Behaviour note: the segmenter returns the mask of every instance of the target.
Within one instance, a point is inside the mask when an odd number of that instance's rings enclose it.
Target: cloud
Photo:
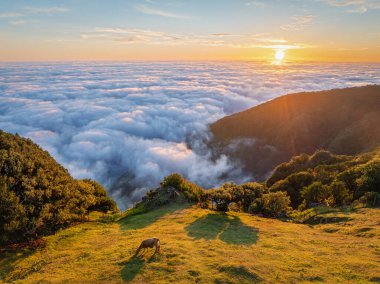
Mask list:
[[[305,48],[310,46],[301,43],[293,44],[282,38],[273,38],[266,34],[256,34],[252,35],[223,33],[203,34],[195,34],[191,33],[187,34],[173,33],[152,30],[128,28],[103,27],[103,28],[98,27],[92,31],[81,35],[81,39],[86,40],[99,40],[112,41],[127,44],[136,44],[165,45],[186,45],[219,46],[227,46],[233,48],[272,48],[270,46],[274,44],[286,44],[291,48]]]
[[[21,13],[9,12],[7,13],[0,13],[0,18],[12,18],[21,17],[22,15]]]
[[[346,9],[345,11],[349,13],[365,13],[369,10],[376,9],[380,9],[380,1],[378,0],[327,0],[327,3],[332,6],[337,7],[341,7]]]
[[[312,46],[310,45],[294,43],[295,44],[253,44],[247,47],[252,48],[261,48],[279,50],[283,50],[296,49],[311,48]]]
[[[20,11],[14,12],[0,13],[0,19],[3,18],[22,18],[27,16],[31,14],[46,14],[51,15],[51,14],[67,12],[70,10],[64,7],[25,7],[19,10]],[[26,23],[27,22],[23,20],[20,20],[16,21],[9,22],[13,25],[21,25]]]
[[[185,15],[174,13],[158,9],[150,7],[146,5],[136,5],[135,8],[140,12],[144,14],[158,16],[170,18],[181,19],[189,19],[190,17]]]
[[[25,20],[18,20],[16,21],[11,21],[10,23],[13,25],[23,25],[27,23]]]
[[[268,3],[263,2],[258,0],[252,0],[247,2],[246,1],[245,6],[249,6],[247,7],[252,6],[262,8],[264,8],[268,6]]]
[[[157,186],[163,177],[173,172],[179,172],[192,181],[206,187],[217,186],[228,179],[239,183],[248,179],[239,171],[240,167],[223,156],[213,158],[203,142],[209,139],[207,125],[227,115],[235,113],[287,93],[318,90],[376,83],[380,81],[380,70],[378,65],[364,64],[358,65],[332,64],[292,65],[278,70],[276,66],[247,63],[212,63],[208,62],[188,63],[99,63],[84,62],[80,63],[3,63],[0,68],[0,129],[29,137],[48,151],[77,178],[92,178],[100,182],[109,189],[113,188],[112,194],[123,208],[130,205],[150,188]],[[112,186],[122,177],[132,184],[134,188]]]
[[[292,17],[292,22],[281,26],[280,28],[283,30],[290,31],[295,31],[302,30],[309,26],[312,22],[314,18],[314,16],[312,15],[303,15],[301,16],[296,16]]]
[[[63,7],[24,7],[23,10],[25,13],[40,14],[50,14],[68,12],[69,10],[70,9]]]

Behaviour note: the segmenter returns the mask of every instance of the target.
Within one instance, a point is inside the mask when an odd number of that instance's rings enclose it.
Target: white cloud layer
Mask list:
[[[159,183],[165,175],[176,171],[193,181],[207,187],[219,185],[224,174],[234,172],[235,181],[240,182],[245,179],[224,156],[215,161],[210,159],[210,155],[200,140],[193,137],[207,137],[207,125],[226,115],[241,111],[277,96],[293,92],[308,91],[380,83],[380,65],[369,64],[353,65],[338,64],[270,66],[253,63],[147,63],[134,63],[0,63],[0,129],[29,137],[47,150],[77,178],[93,178],[109,188],[125,172],[132,173],[134,183],[139,185],[132,197],[136,197]],[[131,201],[119,196],[119,204],[129,205]]]
[[[292,22],[281,26],[280,28],[283,30],[290,31],[295,31],[302,30],[307,27],[311,24],[314,18],[314,16],[312,15],[303,15],[301,16],[296,16],[292,17]]]
[[[183,19],[189,19],[190,17],[180,14],[166,11],[155,8],[150,7],[146,5],[138,5],[134,8],[140,12],[144,14],[158,16],[170,18]]]
[[[380,1],[378,0],[327,0],[328,3],[332,6],[345,8],[346,12],[351,13],[365,13],[370,10],[379,9],[380,9]]]

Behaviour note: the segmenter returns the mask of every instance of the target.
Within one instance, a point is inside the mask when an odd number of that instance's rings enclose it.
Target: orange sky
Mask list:
[[[0,7],[0,61],[89,60],[261,60],[271,62],[275,60],[275,54],[279,49],[285,54],[284,61],[380,62],[380,0],[338,0],[302,1],[298,0],[280,1],[243,0],[167,1],[162,0],[150,1],[84,1],[80,2],[36,0],[32,3],[24,1],[9,1]]]

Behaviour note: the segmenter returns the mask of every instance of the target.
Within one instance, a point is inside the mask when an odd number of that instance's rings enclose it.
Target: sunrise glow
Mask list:
[[[64,1],[55,3],[45,0],[31,1],[4,1],[0,7],[0,61],[126,60],[250,60],[283,63],[286,56],[286,61],[305,61],[350,62],[355,61],[380,62],[380,54],[379,5],[366,0],[354,1],[333,1],[325,0],[308,2],[302,5],[291,5],[292,1],[235,0],[207,1],[167,1],[163,0],[151,1],[106,1],[95,4],[91,1],[68,2]],[[350,30],[350,36],[347,36],[346,30]]]
[[[284,64],[283,63],[285,56],[285,51],[283,49],[279,49],[275,51],[275,56],[273,64],[278,65]]]

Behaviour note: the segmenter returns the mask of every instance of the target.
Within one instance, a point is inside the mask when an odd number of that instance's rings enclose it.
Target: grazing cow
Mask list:
[[[151,248],[155,247],[155,253],[160,251],[160,242],[158,238],[149,238],[151,239],[147,239],[143,241],[142,241],[135,254],[138,255],[141,250],[144,249]]]

